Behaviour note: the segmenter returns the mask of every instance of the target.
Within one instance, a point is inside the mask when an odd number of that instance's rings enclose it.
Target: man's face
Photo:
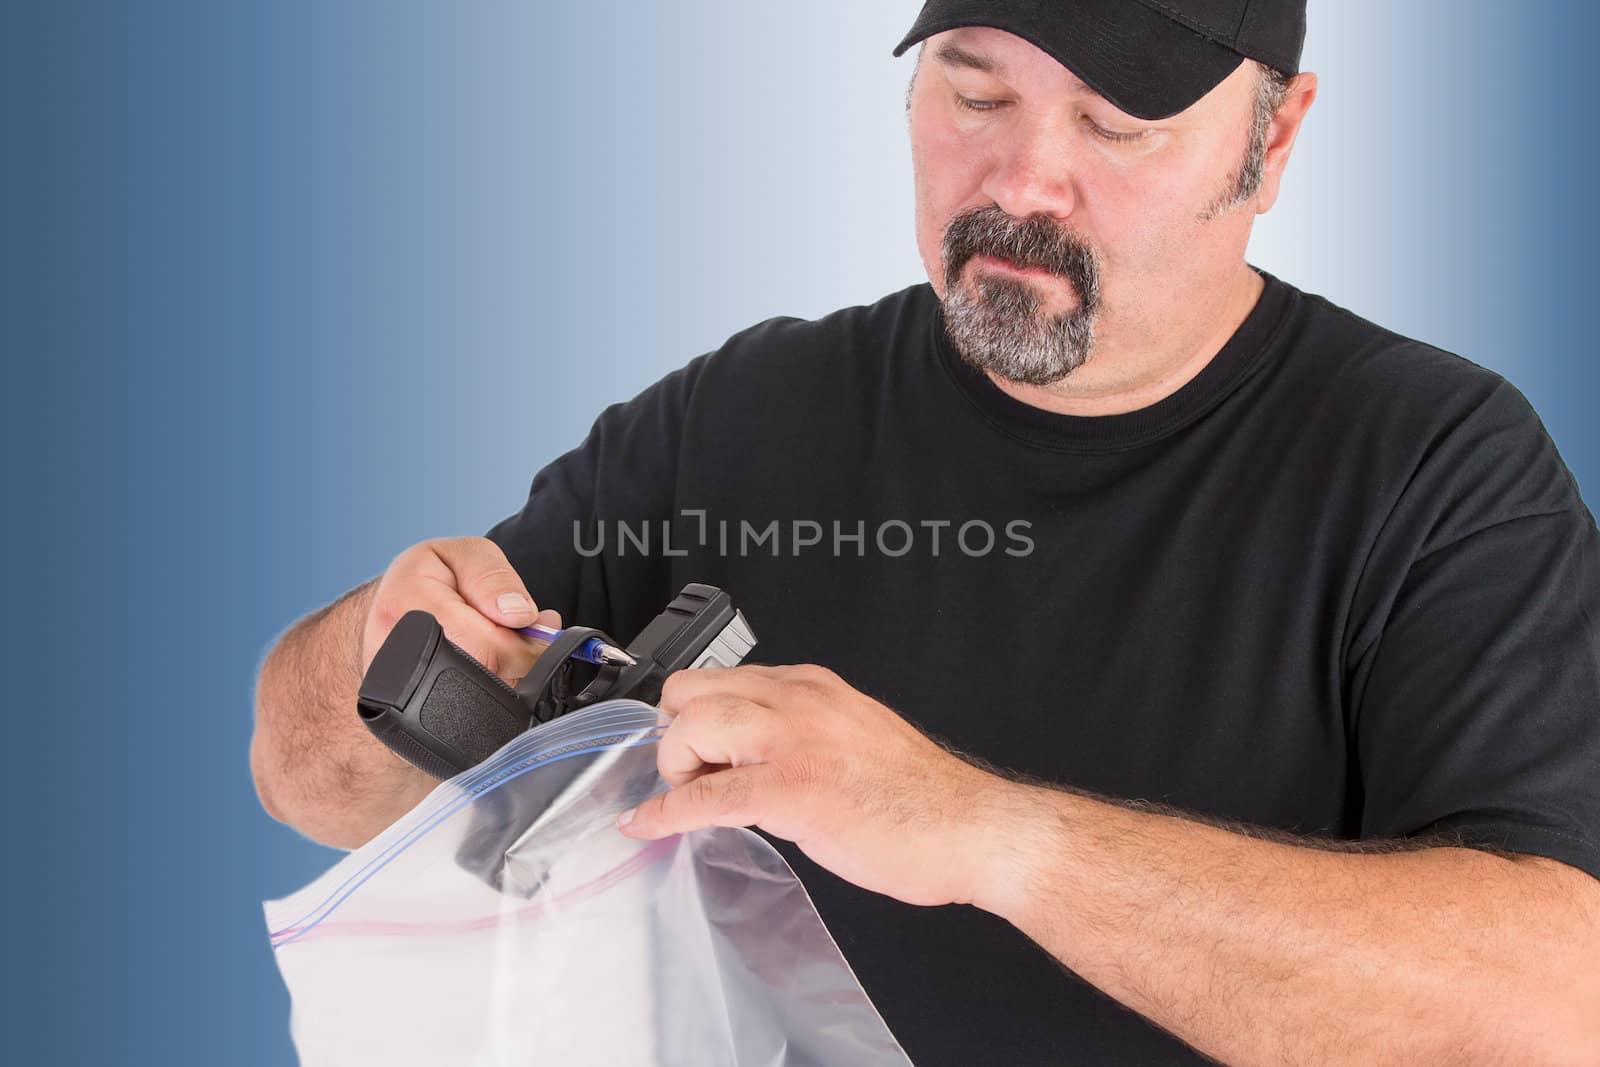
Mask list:
[[[1250,203],[1217,211],[1245,159],[1256,92],[1256,69],[1246,62],[1208,95],[1178,116],[1158,121],[1137,120],[1113,107],[1044,51],[1004,31],[974,27],[941,33],[928,40],[909,101],[920,255],[944,307],[950,332],[965,359],[1004,378],[1036,385],[1059,381],[1095,352],[1157,351],[1189,343],[1211,300],[1240,267],[1255,210]]]

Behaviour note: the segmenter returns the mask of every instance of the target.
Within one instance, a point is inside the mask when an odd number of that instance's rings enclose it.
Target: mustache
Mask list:
[[[974,256],[987,255],[1003,259],[1022,267],[1040,269],[1065,278],[1073,284],[1083,305],[1080,311],[1088,311],[1098,304],[1100,272],[1098,256],[1085,241],[1042,216],[1034,215],[1019,219],[1008,215],[995,204],[965,211],[955,216],[947,226],[943,243],[947,287],[954,287],[962,269]]]

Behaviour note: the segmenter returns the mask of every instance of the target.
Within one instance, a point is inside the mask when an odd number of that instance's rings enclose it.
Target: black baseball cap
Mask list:
[[[929,36],[958,27],[981,26],[1002,29],[1044,50],[1121,111],[1146,120],[1162,119],[1187,109],[1228,76],[1247,57],[1289,75],[1297,73],[1305,32],[1305,0],[927,0],[909,33],[894,50],[896,57]]]

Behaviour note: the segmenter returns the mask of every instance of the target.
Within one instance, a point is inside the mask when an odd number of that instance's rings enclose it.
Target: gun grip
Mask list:
[[[447,639],[436,619],[426,611],[412,611],[403,616],[383,643],[364,677],[358,693],[358,713],[373,734],[398,755],[431,776],[445,780],[478,764],[530,726],[530,712],[511,687]]]

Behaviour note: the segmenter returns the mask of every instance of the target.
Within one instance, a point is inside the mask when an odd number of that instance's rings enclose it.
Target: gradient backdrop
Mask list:
[[[22,681],[9,709],[8,1014],[8,1063],[290,1063],[286,996],[269,951],[258,901],[300,886],[337,858],[263,815],[246,767],[255,667],[281,627],[383,568],[402,547],[429,537],[479,533],[518,505],[537,466],[578,441],[595,414],[743,327],[777,313],[812,317],[923,280],[914,245],[902,97],[913,61],[888,56],[918,6],[911,0],[780,3],[223,2],[39,3],[4,7],[4,263],[9,571],[23,593],[6,611],[8,675]],[[1277,209],[1259,225],[1252,260],[1305,288],[1501,371],[1529,395],[1593,502],[1600,485],[1593,299],[1597,229],[1593,57],[1600,4],[1445,0],[1313,0],[1306,63],[1323,81]]]

